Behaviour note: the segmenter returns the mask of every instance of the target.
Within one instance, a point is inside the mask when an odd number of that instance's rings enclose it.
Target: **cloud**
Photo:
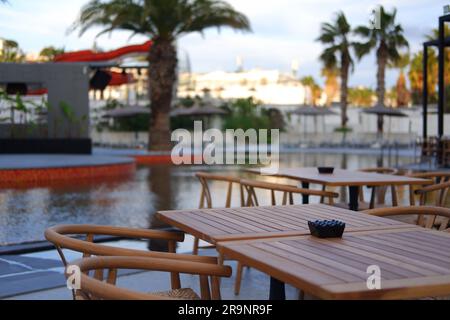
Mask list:
[[[300,71],[301,75],[312,74],[319,80],[321,66],[318,57],[322,48],[315,40],[319,34],[321,23],[330,20],[337,11],[344,11],[352,25],[367,23],[370,6],[380,3],[388,8],[397,7],[399,20],[405,29],[405,33],[410,41],[412,50],[420,50],[424,35],[437,25],[437,19],[442,13],[442,7],[448,2],[444,1],[414,0],[387,0],[369,1],[347,0],[280,0],[276,2],[264,0],[228,0],[236,9],[246,14],[252,22],[253,34],[243,34],[224,29],[219,33],[215,30],[208,30],[203,38],[199,35],[190,35],[181,39],[178,44],[183,57],[185,51],[189,53],[194,71],[208,71],[220,69],[235,70],[235,56],[242,55],[246,68],[256,67],[289,71],[292,59],[300,60]],[[103,36],[96,40],[98,29],[89,31],[80,39],[77,34],[66,35],[66,30],[76,18],[81,7],[88,0],[73,0],[69,1],[51,0],[30,1],[26,0],[14,0],[10,5],[0,6],[0,36],[17,40],[26,51],[36,52],[46,45],[64,46],[69,50],[75,50],[91,48],[95,40],[100,47],[107,49],[122,46],[130,42],[126,32],[116,32],[109,36]],[[350,83],[374,86],[376,70],[374,55],[358,63]],[[388,87],[395,83],[397,72],[388,71]],[[136,43],[147,40],[142,37],[137,37],[130,41]]]

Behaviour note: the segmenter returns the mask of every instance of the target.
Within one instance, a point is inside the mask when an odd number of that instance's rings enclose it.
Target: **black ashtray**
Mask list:
[[[342,222],[334,220],[328,221],[327,220],[323,221],[318,220],[314,222],[308,222],[309,228],[312,236],[320,238],[342,238],[346,227],[346,224]]]
[[[318,170],[320,174],[333,174],[335,169],[332,167],[319,167]]]

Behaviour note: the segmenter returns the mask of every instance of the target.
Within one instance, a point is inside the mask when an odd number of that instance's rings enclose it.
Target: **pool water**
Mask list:
[[[59,224],[93,224],[123,226],[145,228],[156,228],[164,226],[154,217],[157,210],[194,209],[199,206],[200,185],[195,177],[195,172],[204,170],[221,172],[225,171],[233,173],[240,169],[236,167],[178,167],[162,165],[160,166],[140,166],[134,176],[117,180],[87,181],[76,181],[35,187],[16,189],[0,189],[0,245],[13,244],[43,240],[45,228]],[[319,154],[285,154],[280,157],[280,167],[300,167],[332,166],[355,170],[359,168],[375,167],[383,165],[388,166],[390,160],[382,157],[358,155]],[[215,206],[224,206],[227,184],[214,182],[211,186]],[[398,165],[411,163],[411,158],[398,158]],[[238,206],[239,197],[236,191],[232,204]],[[261,205],[268,204],[269,197],[262,197]]]

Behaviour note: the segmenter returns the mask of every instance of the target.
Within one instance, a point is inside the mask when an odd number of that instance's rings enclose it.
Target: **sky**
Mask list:
[[[343,11],[352,26],[368,23],[370,10],[374,5],[383,4],[387,10],[396,7],[398,11],[398,20],[402,25],[409,41],[411,53],[421,49],[421,44],[430,30],[437,27],[438,19],[443,13],[443,6],[449,2],[438,0],[280,0],[275,1],[261,0],[228,0],[235,8],[248,16],[252,25],[252,33],[242,33],[224,29],[219,32],[215,29],[208,30],[204,35],[193,34],[182,37],[178,43],[181,59],[189,54],[193,72],[206,72],[219,70],[234,71],[236,67],[236,57],[241,56],[245,69],[259,68],[266,69],[277,69],[284,72],[290,71],[292,61],[296,59],[300,63],[299,76],[313,75],[321,84],[320,71],[322,66],[318,58],[323,47],[315,41],[319,35],[321,23],[330,21],[336,12]],[[148,39],[139,36],[129,39],[129,34],[125,32],[116,32],[96,39],[97,30],[93,29],[81,37],[76,33],[67,34],[67,30],[76,19],[80,9],[89,0],[41,0],[37,1],[23,0],[9,0],[9,4],[0,6],[0,37],[17,40],[25,52],[39,52],[41,48],[51,45],[71,50],[91,49],[95,41],[99,47],[106,50],[129,44],[141,43]],[[375,51],[371,55],[358,62],[350,79],[350,86],[365,86],[376,88]],[[387,76],[387,86],[394,86],[399,71],[389,70]]]

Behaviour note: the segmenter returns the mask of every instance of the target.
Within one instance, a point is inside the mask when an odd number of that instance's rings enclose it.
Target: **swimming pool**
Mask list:
[[[153,217],[156,211],[163,210],[197,208],[199,203],[200,187],[194,172],[203,170],[224,171],[238,171],[238,167],[176,167],[164,165],[156,166],[140,166],[132,177],[113,180],[74,181],[69,183],[60,183],[44,186],[16,189],[0,189],[0,245],[13,244],[43,240],[43,233],[47,227],[59,224],[98,224],[147,228],[156,228],[162,225]],[[310,153],[280,155],[280,167],[293,167],[304,166],[313,167],[325,165],[351,169],[393,165],[387,157],[370,155]],[[211,187],[218,206],[225,204],[226,185],[218,183]],[[411,158],[399,157],[398,165],[411,163]],[[237,196],[234,203],[238,204]]]

